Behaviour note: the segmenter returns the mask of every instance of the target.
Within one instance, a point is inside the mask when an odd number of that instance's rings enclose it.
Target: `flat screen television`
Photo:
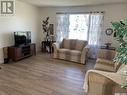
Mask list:
[[[19,46],[24,45],[31,43],[31,32],[14,32],[14,34],[15,46]]]

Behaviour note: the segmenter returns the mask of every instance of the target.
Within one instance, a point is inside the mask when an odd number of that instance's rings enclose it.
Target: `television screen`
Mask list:
[[[31,43],[31,32],[14,32],[15,46],[18,46]]]

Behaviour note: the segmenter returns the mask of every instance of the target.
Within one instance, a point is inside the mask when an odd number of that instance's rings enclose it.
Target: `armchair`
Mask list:
[[[127,66],[123,65],[125,66],[121,66],[117,72],[108,72],[96,70],[89,70],[86,75],[85,79],[84,88],[87,95],[114,95],[114,93],[121,93],[119,92],[127,93],[127,89],[125,89],[121,88],[121,86],[126,80],[126,76],[122,75],[121,72],[123,72],[127,67]]]
[[[112,50],[103,49],[99,49],[97,58],[96,63],[94,67],[94,69],[99,70],[107,71],[112,72],[116,72],[121,64],[115,63],[113,62],[114,56],[115,58],[116,51]]]
[[[53,43],[54,53],[53,54],[53,58],[55,58],[67,60],[77,62],[83,64],[85,64],[86,60],[87,52],[88,52],[87,41],[78,40],[74,39],[62,39],[64,40],[60,43]]]

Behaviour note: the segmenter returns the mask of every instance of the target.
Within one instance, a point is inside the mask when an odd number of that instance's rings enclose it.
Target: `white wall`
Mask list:
[[[18,1],[16,0],[16,7],[15,9],[16,11],[14,16],[0,16],[0,63],[3,63],[3,47],[9,46],[14,44],[13,32],[16,31],[31,31],[32,33],[32,42],[37,44],[37,50],[40,50],[41,41],[43,40],[44,36],[42,32],[43,31],[41,26],[42,20],[44,20],[48,15],[50,18],[50,23],[54,24],[56,28],[56,12],[81,12],[98,11],[105,11],[104,26],[104,28],[102,38],[102,43],[104,43],[108,40],[113,43],[113,46],[118,46],[118,44],[114,41],[113,37],[107,37],[104,32],[106,28],[110,27],[110,22],[114,21],[118,21],[119,20],[127,17],[127,11],[126,13],[127,8],[127,4],[123,4],[105,5],[94,6],[80,7],[52,7],[38,8],[29,4],[25,3],[21,2],[23,1]]]
[[[114,38],[112,37],[113,35],[109,37],[105,35],[105,30],[110,27],[111,27],[111,26],[110,22],[117,21],[121,20],[122,19],[127,17],[127,4],[112,4],[110,5],[98,5],[94,6],[80,7],[60,7],[62,8],[58,7],[49,7],[41,8],[41,15],[42,19],[45,19],[48,15],[50,18],[50,23],[51,23],[55,24],[56,18],[55,19],[56,15],[56,12],[83,12],[98,11],[103,11],[105,12],[104,17],[104,28],[102,32],[103,32],[103,33],[101,40],[103,45],[105,42],[109,42],[109,41],[113,43],[112,46],[118,47],[116,46],[120,45],[115,41],[114,42]],[[43,39],[43,38],[44,37],[40,38]]]
[[[40,42],[39,37],[40,26],[39,22],[40,22],[39,16],[40,18],[39,12],[39,8],[33,6],[22,2],[20,1],[16,1],[15,8],[15,15],[13,16],[0,16],[0,63],[3,63],[3,47],[10,46],[10,45],[14,45],[14,41],[13,32],[16,31],[31,31],[32,33],[32,42],[37,44],[37,49],[38,51]]]

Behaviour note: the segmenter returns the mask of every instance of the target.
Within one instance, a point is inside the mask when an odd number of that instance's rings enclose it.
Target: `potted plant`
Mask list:
[[[121,45],[117,48],[116,52],[117,50],[117,55],[115,56],[114,61],[120,63],[127,64],[127,19],[124,19],[118,22],[112,22],[112,26],[115,32],[115,38],[120,44]],[[122,87],[127,89],[127,83],[125,83]]]
[[[43,26],[43,32],[46,33],[46,39],[45,37],[46,41],[47,41],[49,37],[49,17],[48,17],[44,20],[43,21],[42,28]]]

